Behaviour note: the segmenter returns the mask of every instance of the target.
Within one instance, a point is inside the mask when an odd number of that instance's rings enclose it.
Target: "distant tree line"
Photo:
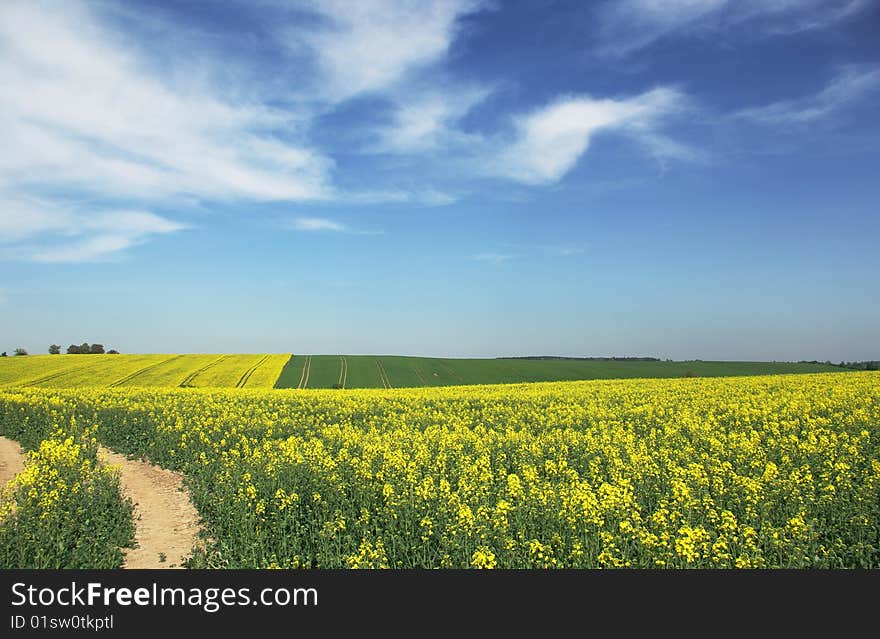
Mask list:
[[[562,360],[585,361],[662,361],[658,358],[654,357],[638,357],[634,356],[620,357],[616,356],[610,357],[581,357],[559,356],[514,356],[510,357],[497,357],[496,359],[534,360]]]
[[[85,342],[80,345],[71,345],[66,349],[67,354],[120,354],[116,349],[105,350],[104,345],[99,343],[91,344]],[[53,344],[48,347],[48,353],[54,355],[61,354],[61,345]],[[13,352],[13,356],[24,356],[28,355],[27,349],[22,348],[16,348]],[[9,353],[5,352],[0,353],[0,357],[7,357]]]
[[[841,361],[836,364],[828,360],[822,362],[815,360],[801,360],[797,363],[806,364],[822,364],[855,370],[862,370],[875,371],[880,370],[880,361],[876,360],[858,361],[849,362]]]
[[[838,366],[849,369],[875,371],[880,370],[880,361],[874,360],[869,361],[847,362],[841,361]]]
[[[97,343],[90,344],[85,342],[80,345],[71,344],[67,349],[67,354],[118,354],[118,351],[114,349],[106,350],[103,344]],[[53,344],[49,348],[49,354],[59,354],[61,347]]]
[[[26,349],[22,348],[16,348],[13,352],[14,357],[15,356],[23,356],[28,355]],[[0,353],[0,357],[6,357],[8,356],[7,352],[3,351],[5,352]]]

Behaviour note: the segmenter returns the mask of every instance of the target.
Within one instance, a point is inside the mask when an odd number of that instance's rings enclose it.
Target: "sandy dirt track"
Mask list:
[[[150,464],[141,460],[131,460],[102,446],[99,450],[99,458],[106,463],[120,467],[122,492],[134,502],[137,548],[127,550],[123,567],[128,569],[149,568],[180,568],[183,561],[189,557],[194,546],[199,545],[199,517],[184,486],[182,475]]]
[[[0,487],[3,486],[17,474],[23,470],[24,455],[19,444],[16,441],[0,436]]]

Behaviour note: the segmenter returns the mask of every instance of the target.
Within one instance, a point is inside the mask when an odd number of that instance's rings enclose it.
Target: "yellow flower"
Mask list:
[[[488,548],[484,546],[479,546],[473,553],[471,557],[471,566],[478,569],[491,569],[496,568],[497,564],[496,555]]]

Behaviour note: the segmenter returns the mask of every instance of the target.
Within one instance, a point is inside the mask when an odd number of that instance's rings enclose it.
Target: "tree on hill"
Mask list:
[[[109,349],[111,350],[107,351],[107,354],[119,354],[119,351],[114,349]]]
[[[4,352],[0,353],[0,357],[6,357],[8,356],[6,351],[2,351]]]
[[[26,349],[22,348],[16,348],[14,351],[14,355],[17,356],[24,356],[28,355]]]
[[[80,345],[71,344],[67,349],[67,354],[118,354],[118,351],[111,349],[110,351],[106,351],[104,345],[99,343],[90,344],[86,342]]]
[[[880,370],[880,361],[876,360],[871,360],[869,361],[847,362],[840,362],[839,367],[857,370],[864,370],[873,371]]]
[[[50,345],[48,350],[49,354],[60,354],[62,348],[58,345],[54,344]]]

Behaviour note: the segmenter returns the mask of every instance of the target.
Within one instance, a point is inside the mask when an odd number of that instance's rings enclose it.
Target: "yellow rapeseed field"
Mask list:
[[[213,543],[191,565],[234,567],[513,567],[683,568],[688,567],[880,567],[880,372],[735,378],[625,380],[388,390],[318,391],[117,388],[67,389],[24,388],[0,390],[0,430],[33,446],[54,427],[75,438],[85,429],[106,445],[184,472]]]
[[[150,354],[146,355],[90,354],[86,355],[44,355],[2,358],[0,362],[0,387],[84,388],[89,387],[223,387],[272,388],[289,358],[289,354],[250,355],[230,354]]]
[[[96,458],[94,440],[86,437],[87,433],[81,431],[79,440],[58,430],[42,441],[26,456],[25,469],[0,490],[0,568],[118,568],[122,562],[122,548],[132,545],[134,530],[131,501],[123,498],[120,492],[118,472],[115,468],[101,465]]]
[[[198,371],[186,385],[196,387],[217,387],[232,388],[236,387],[257,388],[272,388],[282,369],[290,358],[289,354],[273,355],[227,355],[213,356],[212,362],[202,370]]]

